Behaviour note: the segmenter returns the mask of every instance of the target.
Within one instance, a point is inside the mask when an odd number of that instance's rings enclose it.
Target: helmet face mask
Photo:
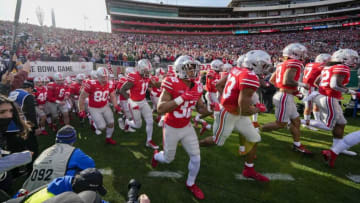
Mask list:
[[[359,56],[357,52],[351,49],[341,49],[333,53],[330,60],[332,62],[339,62],[350,67],[355,67],[358,62],[359,64]]]
[[[137,64],[136,69],[143,78],[149,78],[150,76],[150,72],[152,68],[152,66],[149,60],[146,59],[142,59],[137,62]]]
[[[176,60],[174,64],[177,77],[181,79],[189,80],[197,78],[199,71],[199,66],[197,62],[192,59],[192,57],[186,55],[182,55],[184,56],[181,56]]]
[[[241,68],[243,65],[244,60],[245,58],[245,54],[244,54],[240,56],[239,57],[237,60],[237,65],[236,63],[237,67]]]
[[[316,57],[315,62],[318,63],[326,63],[330,61],[331,57],[331,56],[330,54],[322,53],[324,54],[320,54]]]
[[[96,71],[97,80],[101,83],[104,83],[108,81],[109,75],[108,71],[107,69],[103,67],[99,67]]]
[[[255,74],[259,74],[258,75],[263,73],[272,65],[270,56],[267,52],[260,50],[254,50],[250,51],[246,54],[243,62],[243,66],[255,72]]]
[[[283,56],[286,57],[293,59],[298,59],[296,60],[304,61],[306,59],[307,55],[307,48],[303,45],[299,43],[294,43],[287,45],[283,50]]]
[[[55,72],[54,79],[54,80],[56,84],[60,84],[60,85],[64,83],[64,78],[62,73],[57,72],[56,74]]]

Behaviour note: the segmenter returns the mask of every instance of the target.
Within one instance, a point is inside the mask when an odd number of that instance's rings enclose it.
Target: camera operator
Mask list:
[[[20,115],[14,103],[3,95],[0,95],[0,152],[1,150],[0,157],[0,191],[3,190],[4,192],[0,192],[0,201],[3,201],[5,195],[6,199],[6,193],[5,192],[9,193],[10,191],[12,180],[7,171],[19,166],[24,165],[32,161],[32,157],[31,159],[32,153],[29,151],[25,151],[20,153],[16,153],[12,154],[6,153],[6,156],[2,156],[3,152],[3,149],[8,150],[7,141],[7,137],[4,135],[7,130],[10,122],[19,127],[19,131],[17,135],[23,139],[25,139],[27,135],[30,130],[30,126],[24,122],[20,117]]]

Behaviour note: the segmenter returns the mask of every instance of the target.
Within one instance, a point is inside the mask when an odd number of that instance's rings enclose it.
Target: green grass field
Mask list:
[[[360,185],[353,182],[346,177],[348,173],[360,175],[360,156],[350,157],[341,154],[336,163],[336,169],[330,169],[325,165],[320,153],[322,149],[328,149],[332,143],[331,133],[323,131],[312,131],[302,128],[302,143],[315,153],[315,157],[306,157],[301,154],[292,151],[292,139],[289,131],[285,129],[268,133],[261,133],[262,141],[259,145],[255,167],[257,171],[264,173],[281,173],[290,175],[296,180],[292,181],[274,180],[268,183],[261,183],[253,181],[235,179],[235,174],[241,174],[245,158],[238,155],[238,135],[234,134],[228,139],[223,147],[201,148],[201,168],[197,179],[197,183],[204,193],[206,199],[202,201],[197,201],[185,187],[185,183],[187,175],[187,167],[189,158],[181,146],[178,147],[175,160],[170,164],[159,164],[155,171],[163,171],[182,172],[183,176],[179,178],[169,178],[149,177],[148,173],[154,170],[150,166],[153,150],[145,147],[146,132],[144,126],[135,133],[123,133],[117,126],[113,137],[119,144],[113,146],[105,145],[105,135],[97,136],[90,128],[88,124],[81,126],[77,120],[72,120],[73,125],[78,129],[78,140],[75,145],[81,149],[95,160],[97,168],[113,170],[113,175],[104,175],[104,183],[109,193],[103,199],[113,202],[124,202],[127,196],[127,184],[132,177],[142,182],[141,193],[146,193],[153,203],[179,203],[202,202],[216,203],[251,202],[342,202],[359,202]],[[360,119],[348,118],[348,124],[345,129],[346,134],[360,129]],[[55,139],[53,135],[38,137],[41,150],[53,144]],[[274,114],[260,114],[258,123],[262,124],[276,120]],[[157,144],[162,142],[162,130],[154,125],[154,132],[153,137]],[[356,146],[351,149],[360,153],[360,146]],[[210,130],[198,139],[211,135]],[[207,119],[212,123],[212,118]]]

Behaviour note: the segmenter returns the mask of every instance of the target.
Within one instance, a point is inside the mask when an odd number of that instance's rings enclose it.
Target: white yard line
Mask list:
[[[351,180],[356,183],[360,183],[360,175],[355,175],[357,174],[353,175],[355,174],[348,174],[345,176]]]
[[[113,170],[111,169],[99,169],[99,171],[100,171],[102,175],[113,175]]]
[[[271,180],[276,180],[289,181],[293,181],[295,180],[292,176],[288,174],[274,173],[263,173],[262,175],[266,176],[267,177]],[[242,174],[235,174],[235,179],[242,180],[255,180],[253,179],[244,177]]]
[[[148,176],[151,177],[157,177],[174,178],[181,178],[183,176],[183,172],[179,171],[178,172],[166,171],[152,171],[148,173]]]

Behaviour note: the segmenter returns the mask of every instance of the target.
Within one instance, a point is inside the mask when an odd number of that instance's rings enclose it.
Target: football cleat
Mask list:
[[[194,127],[197,128],[198,126],[198,122],[194,117],[193,121],[194,123]]]
[[[158,164],[158,162],[155,158],[155,156],[158,152],[159,154],[158,150],[154,150],[153,156],[151,162],[151,164],[152,168],[156,168]]]
[[[243,176],[247,178],[251,178],[257,181],[262,182],[268,182],[270,181],[269,178],[266,177],[259,173],[254,170],[254,167],[249,167],[245,166],[243,172],[242,171]]]
[[[350,156],[355,156],[358,154],[356,152],[347,150],[345,150],[339,153]]]
[[[306,155],[312,155],[314,154],[310,151],[306,149],[304,145],[300,145],[299,147],[295,145],[293,145],[293,149],[294,151],[302,153]]]
[[[201,189],[195,184],[194,184],[191,186],[186,185],[187,189],[194,195],[194,197],[200,200],[203,200],[205,198],[203,193]]]
[[[307,128],[310,130],[317,131],[318,131],[318,129],[309,125],[305,124],[302,124],[302,127]]]
[[[146,147],[148,147],[154,149],[159,149],[159,145],[158,147],[152,140],[146,142]]]
[[[111,138],[106,138],[105,142],[106,140],[106,144],[108,144],[115,145],[116,143],[116,141]]]
[[[96,129],[95,132],[96,135],[101,135],[102,133],[100,130]]]
[[[322,153],[324,159],[327,163],[330,166],[328,167],[334,168],[335,161],[338,155],[336,154],[331,150],[323,150]]]
[[[206,131],[207,130],[206,126],[203,126],[200,131],[200,135],[203,135]]]
[[[123,130],[125,129],[125,123],[123,119],[121,118],[118,119],[118,124],[120,129]]]
[[[136,132],[136,130],[132,128],[128,125],[126,125],[124,131],[125,132],[132,132],[130,133]]]

